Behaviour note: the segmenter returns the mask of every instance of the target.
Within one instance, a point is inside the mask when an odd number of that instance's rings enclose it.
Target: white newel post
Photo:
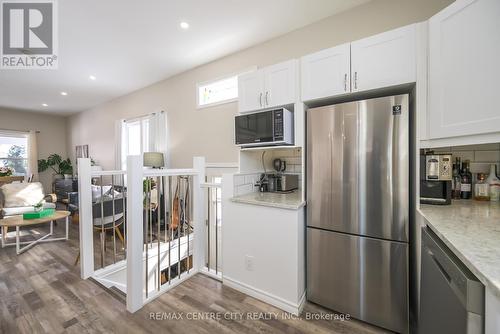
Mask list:
[[[205,241],[204,204],[204,189],[201,188],[201,183],[205,183],[205,171],[206,163],[204,157],[193,157],[193,168],[198,172],[193,178],[193,223],[194,235],[193,258],[193,268],[197,271],[201,270],[204,266],[205,252]]]
[[[79,226],[80,248],[80,262],[81,278],[86,279],[93,275],[94,271],[93,240],[92,206],[91,177],[91,160],[88,158],[80,158],[77,160],[78,168],[78,188],[79,192],[78,196],[79,200]]]
[[[127,229],[126,233],[127,237],[127,287],[126,302],[127,310],[132,313],[142,308],[144,295],[144,279],[143,256],[143,162],[141,156],[127,156]]]

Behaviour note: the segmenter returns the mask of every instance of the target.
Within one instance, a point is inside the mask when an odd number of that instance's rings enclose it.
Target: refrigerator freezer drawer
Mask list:
[[[307,299],[311,301],[336,311],[349,314],[353,317],[399,333],[408,333],[409,320],[408,299],[408,245],[404,243],[357,236],[312,228],[307,228]]]

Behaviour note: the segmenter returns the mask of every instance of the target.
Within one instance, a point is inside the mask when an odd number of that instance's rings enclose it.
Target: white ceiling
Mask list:
[[[363,3],[368,0],[150,0],[146,1],[132,0],[59,0],[59,68],[55,70],[0,70],[0,107],[12,108],[60,114],[68,114],[87,109],[194,67],[283,34]],[[190,25],[189,30],[182,30],[179,26],[180,21],[187,21]],[[91,81],[88,75],[95,75],[97,80]],[[67,96],[60,96],[61,91],[69,92]],[[41,103],[46,103],[49,107],[43,107]]]

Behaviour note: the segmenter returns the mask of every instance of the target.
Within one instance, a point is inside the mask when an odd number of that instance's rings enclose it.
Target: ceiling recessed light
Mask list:
[[[182,29],[187,29],[189,28],[189,24],[186,22],[182,22],[181,21],[180,26]]]
[[[68,94],[68,93],[63,91],[64,92],[59,93],[63,96],[67,96]]]
[[[89,79],[95,81],[96,80],[96,76],[92,75],[91,76],[90,74]]]
[[[48,104],[44,103],[42,103],[43,108],[44,107],[48,107]]]

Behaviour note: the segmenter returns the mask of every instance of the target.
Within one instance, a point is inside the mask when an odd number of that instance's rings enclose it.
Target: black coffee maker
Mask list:
[[[451,154],[435,154],[431,152],[427,153],[421,152],[420,157],[420,204],[427,204],[444,205],[451,204],[452,188],[452,158]]]

